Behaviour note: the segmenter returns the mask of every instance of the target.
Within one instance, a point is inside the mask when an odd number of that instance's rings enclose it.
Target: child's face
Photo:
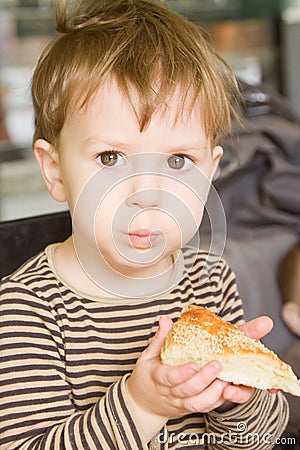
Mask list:
[[[209,141],[204,134],[199,111],[190,115],[184,114],[174,123],[176,111],[176,97],[170,105],[167,112],[163,114],[155,114],[146,130],[140,132],[139,125],[132,109],[115,83],[111,82],[97,91],[90,101],[86,109],[76,110],[65,124],[62,133],[60,143],[60,171],[65,194],[73,219],[75,214],[75,230],[86,229],[87,221],[92,227],[99,250],[111,267],[128,276],[132,276],[142,267],[144,276],[154,274],[159,265],[162,269],[165,261],[195,233],[201,221],[209,185],[222,154],[222,149],[218,147],[211,149]]]

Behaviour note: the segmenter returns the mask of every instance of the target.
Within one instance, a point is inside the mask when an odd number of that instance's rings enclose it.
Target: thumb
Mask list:
[[[262,338],[270,332],[273,326],[273,322],[272,319],[267,316],[261,316],[259,317],[254,319],[244,324],[239,327],[241,331],[242,331],[250,338],[258,340]]]
[[[173,322],[170,318],[166,316],[161,316],[163,317],[160,317],[158,330],[156,332],[149,345],[144,352],[143,355],[146,359],[149,359],[154,358],[160,356],[161,349],[164,343],[167,336],[171,330],[173,326]]]

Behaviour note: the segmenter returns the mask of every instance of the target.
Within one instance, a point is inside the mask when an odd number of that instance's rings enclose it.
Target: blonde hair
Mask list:
[[[32,94],[36,120],[34,139],[43,138],[54,145],[58,144],[60,134],[67,117],[75,106],[83,107],[106,77],[114,77],[122,91],[132,106],[139,122],[140,130],[143,131],[151,119],[153,113],[165,107],[174,94],[176,89],[180,89],[180,101],[178,105],[178,114],[187,107],[192,108],[198,100],[201,107],[204,130],[207,136],[214,145],[230,129],[232,113],[234,110],[232,100],[239,94],[235,78],[230,68],[215,51],[204,30],[156,1],[146,0],[86,0],[74,1],[70,7],[68,0],[58,0],[57,5],[57,29],[60,34],[46,47],[39,60],[33,76],[32,85]],[[137,93],[138,105],[132,100]]]
[[[282,296],[285,302],[292,301],[296,302],[300,304],[300,242],[291,247],[282,259],[278,267],[277,279]]]

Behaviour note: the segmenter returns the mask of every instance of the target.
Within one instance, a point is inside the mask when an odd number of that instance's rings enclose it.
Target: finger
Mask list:
[[[239,327],[241,331],[242,331],[249,337],[253,339],[259,340],[271,331],[273,327],[273,322],[271,318],[267,316],[262,316],[248,322],[244,324]]]
[[[190,363],[180,366],[164,366],[160,365],[157,369],[155,375],[156,382],[162,386],[169,388],[171,387],[175,387],[184,383],[190,379],[199,372],[200,368],[194,363]]]
[[[223,381],[219,379],[215,379],[205,390],[203,390],[200,394],[187,398],[183,400],[183,404],[185,409],[191,412],[202,412],[204,413],[210,411],[219,407],[224,403],[225,399],[223,395],[224,390],[228,383]]]
[[[159,326],[157,331],[146,350],[143,352],[142,357],[148,359],[154,358],[158,356],[160,356],[161,349],[169,332],[171,331],[173,324],[172,320],[168,317],[166,316],[162,316],[159,321]]]
[[[224,388],[223,395],[225,399],[231,402],[241,404],[239,403],[244,403],[250,400],[250,399],[253,395],[255,391],[255,389],[251,387],[239,385],[240,386],[236,386],[234,385],[230,384]]]
[[[276,394],[281,391],[279,390],[281,389],[273,388],[272,389],[268,389],[268,393],[269,392],[272,394]]]
[[[179,384],[172,389],[172,394],[177,397],[182,398],[191,397],[197,395],[206,389],[211,383],[215,381],[219,374],[222,368],[221,362],[217,361],[212,361],[201,368],[199,372],[183,383]]]

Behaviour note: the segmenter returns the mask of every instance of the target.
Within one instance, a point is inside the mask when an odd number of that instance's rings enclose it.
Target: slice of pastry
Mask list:
[[[174,366],[192,362],[197,363],[200,367],[213,360],[219,360],[222,364],[222,369],[218,377],[225,381],[250,386],[261,389],[267,389],[276,388],[300,397],[300,384],[290,366],[279,359],[279,357],[260,342],[246,336],[237,326],[225,321],[207,308],[193,305],[183,310],[180,317],[167,337],[161,353],[162,364]]]

